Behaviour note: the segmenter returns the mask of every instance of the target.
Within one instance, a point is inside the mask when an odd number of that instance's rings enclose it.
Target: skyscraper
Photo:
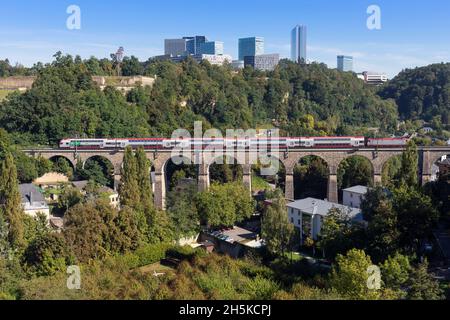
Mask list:
[[[203,43],[207,42],[207,38],[204,36],[190,36],[188,37],[183,37],[187,42],[187,50],[188,54],[192,55],[199,54],[200,52],[200,48]]]
[[[184,39],[165,39],[165,55],[176,56],[181,56],[186,55],[187,49],[187,41]]]
[[[295,62],[306,62],[307,58],[307,27],[303,25],[298,25],[291,31],[291,60]]]
[[[353,71],[353,57],[349,56],[348,56],[341,55],[337,56],[337,69],[340,71],[346,72]]]
[[[252,37],[248,38],[243,38],[239,39],[239,60],[244,61],[245,56],[255,56],[264,54],[264,38],[260,37]]]
[[[198,54],[217,55],[223,55],[224,53],[224,43],[219,41],[210,41],[201,44],[197,53]]]

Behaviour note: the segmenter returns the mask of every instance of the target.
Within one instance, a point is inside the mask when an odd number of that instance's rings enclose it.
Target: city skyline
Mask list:
[[[367,11],[370,1],[345,1],[345,5],[322,0],[313,2],[280,0],[274,8],[255,8],[251,1],[240,5],[238,10],[231,4],[217,13],[206,5],[204,1],[188,5],[176,0],[169,6],[161,1],[154,1],[150,4],[131,0],[129,4],[118,9],[118,1],[113,0],[106,9],[103,4],[84,0],[73,1],[47,1],[38,3],[23,0],[4,4],[0,17],[1,36],[0,47],[0,59],[9,58],[12,63],[18,62],[28,66],[38,61],[49,62],[55,52],[60,51],[85,58],[93,55],[100,58],[107,57],[120,46],[124,47],[127,55],[134,55],[142,60],[164,53],[164,39],[176,38],[186,34],[204,34],[210,39],[225,42],[225,54],[231,54],[235,60],[238,55],[238,39],[251,36],[265,37],[266,52],[280,53],[280,58],[290,58],[290,32],[296,24],[308,25],[308,60],[326,63],[331,68],[336,68],[336,55],[352,55],[355,60],[354,71],[372,70],[387,73],[391,78],[403,69],[450,61],[450,44],[442,30],[450,29],[450,21],[443,17],[450,5],[447,1],[437,0],[424,4],[401,0],[394,3],[384,0],[378,1],[382,15],[382,30],[369,30],[366,25]],[[67,30],[65,26],[68,15],[65,10],[71,3],[81,7],[81,30]],[[193,16],[201,13],[202,19],[186,20],[186,16]],[[426,25],[418,23],[421,19],[428,21]]]

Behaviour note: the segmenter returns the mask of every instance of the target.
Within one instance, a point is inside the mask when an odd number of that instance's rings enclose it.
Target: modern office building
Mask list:
[[[239,49],[238,60],[244,61],[246,56],[254,56],[263,55],[264,53],[264,38],[260,37],[252,37],[248,38],[243,38],[239,39]]]
[[[185,39],[165,39],[165,55],[174,56],[182,56],[187,54],[187,40]]]
[[[191,55],[200,54],[200,48],[202,45],[203,44],[208,41],[206,37],[204,36],[189,36],[187,37],[183,37],[183,39],[187,41],[186,48],[187,46],[187,53]]]
[[[363,73],[359,74],[357,74],[357,77],[362,80],[367,84],[372,85],[381,85],[385,83],[389,80],[386,74],[376,72],[368,71],[364,71]]]
[[[352,72],[353,70],[353,57],[349,56],[340,55],[338,56],[337,57],[337,68],[339,71],[346,72]]]
[[[232,63],[232,68],[235,69],[239,70],[240,69],[244,69],[245,67],[245,62],[241,60],[233,60]]]
[[[262,55],[250,56],[245,56],[244,61],[245,66],[252,66],[255,70],[266,71],[273,71],[278,64],[280,59],[279,54],[266,54]]]
[[[203,43],[199,46],[199,50],[198,54],[213,55],[223,55],[224,53],[224,43],[219,41],[211,41]]]
[[[298,25],[291,31],[291,60],[295,62],[307,62],[307,27],[303,25]]]

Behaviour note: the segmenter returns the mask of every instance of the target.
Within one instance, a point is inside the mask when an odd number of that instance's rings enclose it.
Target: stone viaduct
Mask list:
[[[338,202],[338,183],[337,175],[339,166],[343,160],[355,156],[360,156],[369,160],[373,167],[374,179],[375,184],[381,184],[383,168],[389,159],[402,154],[404,148],[389,148],[381,149],[366,148],[362,149],[303,149],[284,151],[278,155],[278,160],[284,167],[286,172],[285,191],[287,199],[294,199],[294,169],[301,159],[308,156],[316,156],[324,160],[328,166],[329,171],[328,182],[327,199],[332,202]],[[58,157],[64,157],[75,167],[80,160],[83,164],[92,157],[101,157],[110,161],[114,167],[114,174],[115,188],[121,180],[120,173],[124,155],[123,150],[83,150],[37,149],[35,150],[24,150],[28,155],[34,157],[42,156],[47,159]],[[147,150],[147,157],[151,162],[155,174],[153,183],[155,188],[154,195],[155,205],[159,208],[165,209],[165,204],[167,188],[166,165],[171,160],[172,154],[170,150],[155,151]],[[422,184],[429,182],[432,175],[432,165],[443,156],[450,154],[450,147],[419,147],[419,173]],[[214,153],[203,152],[199,153],[193,150],[191,160],[195,157],[198,168],[198,186],[200,191],[208,189],[210,183],[209,168],[216,158]],[[243,169],[243,181],[251,193],[252,164],[244,164]],[[255,151],[245,151],[246,160],[256,158]],[[244,163],[252,163],[248,161]]]

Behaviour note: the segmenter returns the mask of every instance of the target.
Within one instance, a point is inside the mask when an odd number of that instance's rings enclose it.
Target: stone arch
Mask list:
[[[359,159],[364,159],[365,162],[369,164],[369,168],[370,172],[368,177],[362,177],[367,179],[367,181],[356,181],[351,184],[355,185],[360,184],[367,186],[373,186],[375,182],[374,180],[375,172],[375,166],[373,162],[370,158],[363,154],[353,154],[347,156],[339,162],[338,169],[338,176],[341,172],[340,171],[345,161],[349,161],[350,159],[361,158]],[[350,187],[353,185],[346,185],[342,186],[343,182],[338,180],[338,190],[339,188],[340,190],[339,185],[341,185],[341,188]]]
[[[296,200],[310,197],[320,199],[324,199],[328,197],[328,181],[331,170],[327,161],[322,156],[312,154],[310,155],[306,155],[299,158],[298,162],[294,167],[293,173],[294,179],[294,199]],[[312,168],[316,168],[317,170],[311,171]],[[299,181],[300,179],[304,179],[303,181]],[[307,185],[307,189],[303,187]]]
[[[257,183],[256,179],[260,179],[264,180],[270,184],[275,185],[275,187],[280,189],[284,192],[286,192],[286,167],[284,161],[279,157],[271,155],[271,159],[272,167],[266,166],[266,169],[270,170],[264,170],[264,166],[262,169],[259,163],[253,163],[250,167],[250,178],[253,190],[253,184]],[[253,174],[255,174],[255,181],[253,181]],[[263,191],[261,190],[256,190],[259,188],[256,188],[255,191]]]
[[[387,165],[392,164],[395,159],[400,158],[401,161],[401,154],[392,154],[383,161],[380,165],[381,168],[379,170],[380,178],[377,179],[377,174],[375,174],[375,183],[378,183],[384,186],[388,186],[392,182],[390,181],[383,180],[385,174],[387,178],[389,178],[387,170]]]
[[[212,173],[213,175],[212,169],[216,169],[221,166],[227,166],[232,171],[233,177],[232,176],[233,181],[237,181],[240,177],[243,180],[245,165],[239,163],[238,158],[234,156],[228,155],[215,155],[210,157],[206,157],[205,161],[205,165],[206,165],[204,174],[208,176],[209,180],[208,185],[210,185],[213,180]],[[236,172],[237,168],[240,168],[240,172]],[[225,180],[227,179],[222,179]]]
[[[101,168],[106,181],[98,181],[100,177],[92,177],[97,183],[104,184],[109,187],[114,187],[115,181],[115,175],[118,174],[120,175],[120,168],[117,168],[118,166],[120,167],[123,165],[122,163],[118,164],[114,164],[112,160],[106,156],[102,155],[92,155],[82,160],[82,168],[84,172],[81,173],[87,174],[86,170],[89,170],[88,166],[94,163],[98,164]],[[87,175],[86,178],[90,178]]]
[[[53,163],[54,171],[65,174],[69,179],[73,179],[74,174],[76,169],[76,162],[67,157],[63,155],[53,155],[47,159]],[[70,168],[65,169],[65,164],[68,164]]]

